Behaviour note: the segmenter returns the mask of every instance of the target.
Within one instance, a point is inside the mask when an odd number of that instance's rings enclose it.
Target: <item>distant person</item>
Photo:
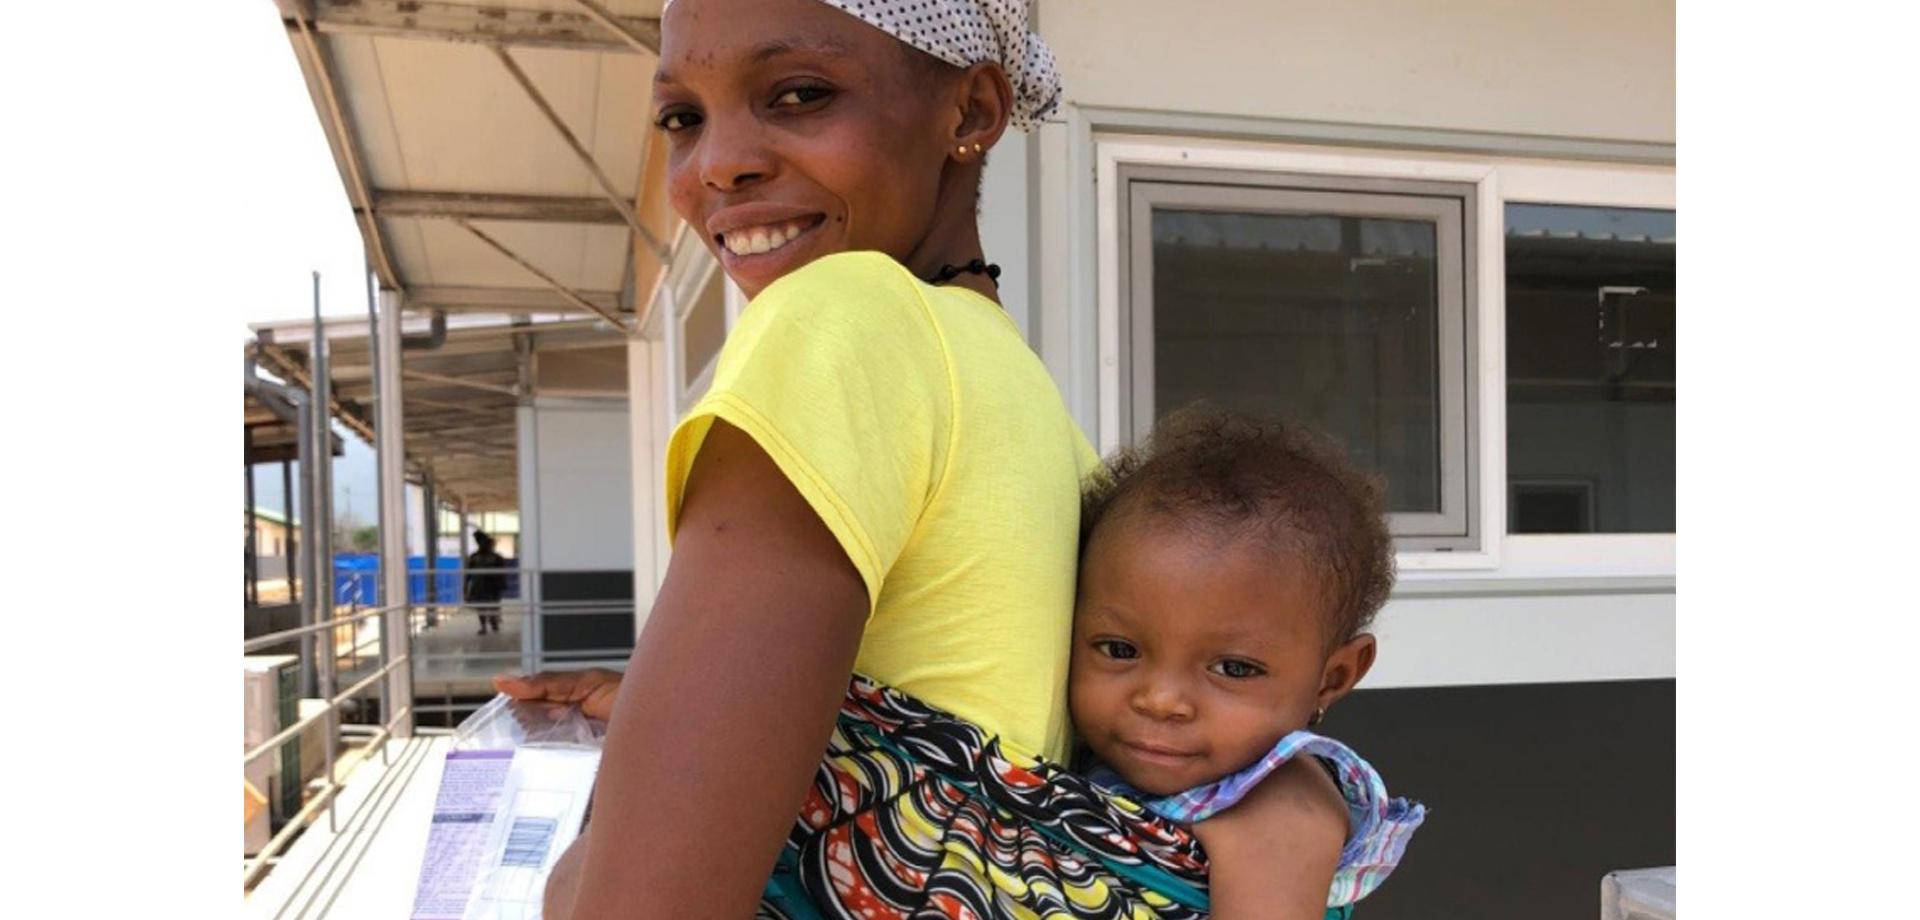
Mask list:
[[[499,611],[499,603],[505,593],[507,578],[504,570],[507,561],[494,550],[495,539],[483,531],[476,530],[473,537],[478,549],[465,559],[467,573],[464,582],[465,602],[476,610],[480,623],[479,635],[487,634],[489,625],[496,634],[501,633],[501,617]]]

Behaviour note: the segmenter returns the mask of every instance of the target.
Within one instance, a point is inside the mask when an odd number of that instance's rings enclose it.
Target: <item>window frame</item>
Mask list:
[[[1470,411],[1478,433],[1470,439],[1479,457],[1472,481],[1480,536],[1478,548],[1464,551],[1436,551],[1407,547],[1396,554],[1404,582],[1463,577],[1513,579],[1674,577],[1676,570],[1675,534],[1516,535],[1507,533],[1505,321],[1505,206],[1510,202],[1676,210],[1675,168],[1665,164],[1509,157],[1488,154],[1398,150],[1184,136],[1094,132],[1092,136],[1094,313],[1096,444],[1104,455],[1122,445],[1123,286],[1119,254],[1122,199],[1121,169],[1152,167],[1356,180],[1435,181],[1471,185],[1475,240],[1469,308],[1479,360],[1472,374],[1478,397]]]
[[[1475,471],[1480,457],[1474,441],[1478,348],[1473,336],[1475,322],[1473,261],[1477,243],[1470,184],[1370,179],[1345,181],[1328,177],[1233,170],[1127,166],[1117,171],[1118,192],[1128,199],[1115,250],[1129,281],[1121,293],[1120,439],[1129,443],[1150,429],[1158,407],[1154,405],[1154,332],[1152,211],[1158,208],[1225,213],[1274,214],[1329,214],[1432,222],[1436,230],[1436,325],[1440,508],[1433,512],[1405,512],[1389,515],[1397,543],[1407,549],[1438,552],[1471,551],[1480,545],[1483,518],[1477,513]]]

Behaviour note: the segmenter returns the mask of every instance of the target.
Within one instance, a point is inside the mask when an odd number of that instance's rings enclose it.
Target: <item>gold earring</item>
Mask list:
[[[978,154],[982,152],[982,148],[980,144],[976,143],[972,145],[974,153]]]
[[[957,149],[957,154],[963,158],[967,153],[967,149],[965,145],[960,145]]]
[[[1310,718],[1308,724],[1310,726],[1316,726],[1321,723],[1325,716],[1326,712],[1325,707],[1319,707]]]

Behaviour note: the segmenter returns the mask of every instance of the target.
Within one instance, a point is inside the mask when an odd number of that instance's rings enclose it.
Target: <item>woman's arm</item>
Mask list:
[[[815,772],[849,678],[869,606],[863,581],[830,532],[757,444],[737,429],[715,420],[691,470],[668,574],[620,683],[587,830],[549,879],[547,917],[750,917]]]
[[[1330,777],[1309,757],[1301,757],[1281,765],[1240,802],[1193,828],[1208,856],[1211,915],[1219,920],[1320,920],[1325,914],[1328,894],[1348,830],[1348,816],[1341,796]]]

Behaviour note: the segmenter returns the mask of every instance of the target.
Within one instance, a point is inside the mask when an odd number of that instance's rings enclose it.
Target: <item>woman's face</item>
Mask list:
[[[817,0],[676,0],[663,18],[661,60],[654,87],[654,113],[668,143],[668,187],[673,207],[718,257],[725,271],[750,296],[796,268],[824,255],[851,250],[878,250],[904,262],[932,226],[950,137],[961,120],[958,106],[938,97],[907,57],[911,50],[885,33]]]

